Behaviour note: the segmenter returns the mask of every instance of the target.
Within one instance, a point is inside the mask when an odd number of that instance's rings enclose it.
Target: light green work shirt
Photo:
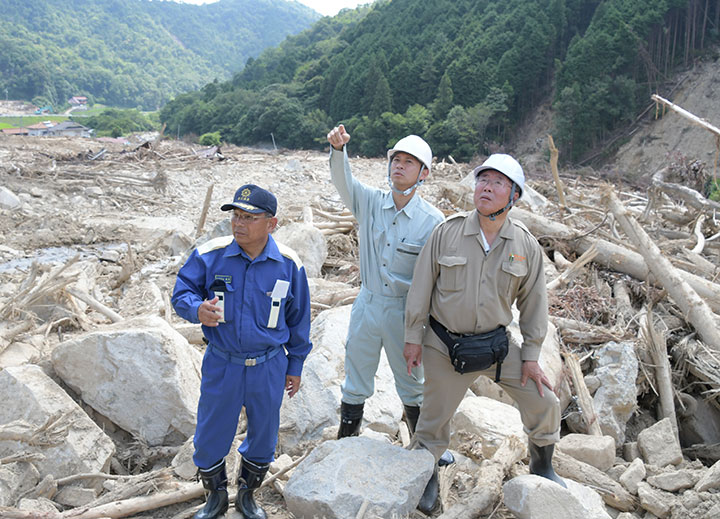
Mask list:
[[[364,288],[376,294],[393,297],[405,297],[409,288],[416,260],[434,227],[445,219],[443,213],[417,195],[417,190],[405,207],[398,211],[395,206],[391,191],[367,186],[352,176],[345,146],[342,153],[331,147],[330,158],[331,179],[344,203],[357,219],[359,227],[358,232],[361,280]]]

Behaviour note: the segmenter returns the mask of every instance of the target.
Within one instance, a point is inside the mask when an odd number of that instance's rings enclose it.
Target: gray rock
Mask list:
[[[702,475],[698,470],[683,470],[672,471],[648,477],[647,482],[653,486],[662,490],[670,492],[676,492],[683,489],[692,488],[700,479]]]
[[[103,432],[71,398],[67,393],[44,373],[39,366],[32,365],[9,367],[0,371],[0,395],[5,395],[0,411],[0,425],[20,420],[37,427],[43,424],[52,416],[58,413],[70,423],[66,438],[60,445],[42,445],[29,448],[26,444],[16,441],[0,441],[0,458],[23,451],[32,451],[43,455],[43,459],[33,462],[41,475],[51,474],[56,479],[80,473],[107,472],[115,447],[112,441]]]
[[[483,456],[489,458],[495,453],[504,439],[513,435],[520,439],[523,444],[527,444],[527,435],[524,431],[519,411],[515,407],[484,397],[479,397],[471,395],[464,398],[460,404],[452,420],[451,427],[452,432],[450,444],[450,448],[456,450],[468,435],[475,436],[483,439]]]
[[[200,382],[201,354],[164,320],[158,317],[141,317],[118,323],[60,344],[52,351],[52,361],[57,374],[92,408],[122,428],[152,445],[175,444],[183,442],[194,433]]]
[[[638,494],[642,508],[648,511],[661,519],[669,517],[673,506],[679,503],[677,498],[673,494],[659,490],[654,488],[646,482],[640,482],[638,485]]]
[[[295,469],[284,490],[284,497],[289,511],[298,519],[312,519],[319,516],[328,519],[354,519],[365,500],[370,502],[364,517],[406,517],[414,511],[433,470],[434,459],[428,450],[410,450],[361,437],[352,437],[322,443]]]
[[[532,475],[524,475],[513,478],[503,485],[503,501],[506,507],[519,519],[577,518],[590,519],[610,519],[610,515],[606,511],[601,497],[597,492],[585,486],[566,478],[567,489],[543,477]]]
[[[320,230],[311,224],[298,222],[284,225],[276,230],[273,235],[274,239],[294,250],[298,255],[302,261],[308,277],[313,278],[322,277],[321,269],[328,255],[327,243],[325,237]]]
[[[22,203],[19,197],[14,193],[5,187],[0,185],[0,209],[13,210],[17,209],[21,207]]]
[[[698,492],[702,492],[720,488],[720,461],[718,461],[709,468],[695,486],[695,490]]]
[[[557,445],[557,449],[562,451],[578,460],[585,462],[605,472],[612,467],[615,461],[615,440],[610,436],[601,436],[578,434],[573,433],[562,437],[560,441]]]
[[[641,458],[636,458],[619,478],[619,482],[631,493],[636,495],[637,493],[638,484],[645,478],[646,474],[645,466]]]
[[[637,404],[637,389],[636,380],[638,372],[638,363],[632,342],[610,342],[595,351],[598,357],[597,366],[592,375],[599,379],[600,385],[593,396],[593,406],[603,434],[613,436],[618,447],[625,442],[625,427]]]
[[[663,467],[670,464],[677,465],[683,460],[682,451],[680,445],[669,418],[666,418],[639,433],[637,441],[640,452],[645,462],[658,467]]]

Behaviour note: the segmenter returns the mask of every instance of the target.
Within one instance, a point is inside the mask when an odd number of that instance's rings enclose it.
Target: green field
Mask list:
[[[9,127],[26,127],[44,121],[53,121],[57,123],[68,120],[68,116],[60,115],[46,115],[35,115],[15,117],[0,117],[0,127],[8,128]]]

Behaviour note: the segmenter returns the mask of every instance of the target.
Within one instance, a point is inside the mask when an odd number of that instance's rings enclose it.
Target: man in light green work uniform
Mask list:
[[[355,216],[359,224],[358,234],[362,288],[353,305],[346,343],[345,378],[342,387],[341,418],[338,438],[357,435],[362,421],[364,401],[374,393],[374,380],[383,347],[393,372],[398,394],[404,405],[405,418],[412,432],[415,428],[423,395],[423,372],[420,366],[408,371],[403,357],[405,300],[418,254],[433,229],[445,217],[440,211],[417,195],[417,190],[431,171],[432,153],[428,144],[420,137],[411,135],[399,140],[388,153],[388,190],[369,187],[358,180],[351,174],[346,145],[351,138],[342,124],[328,132],[327,139],[331,145],[330,162],[331,178],[343,201]]]

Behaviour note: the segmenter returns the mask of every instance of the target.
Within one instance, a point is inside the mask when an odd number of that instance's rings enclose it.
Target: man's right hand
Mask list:
[[[220,324],[218,322],[221,317],[220,313],[215,313],[223,310],[219,307],[213,305],[218,302],[219,298],[217,296],[211,300],[204,300],[198,308],[198,318],[203,325],[210,327],[216,327]]]
[[[416,367],[420,366],[422,362],[422,347],[420,344],[410,343],[406,342],[404,348],[403,355],[405,359],[407,364],[408,374],[411,375],[412,374],[411,370]]]
[[[344,127],[341,123],[340,125],[332,129],[327,135],[327,139],[333,148],[339,151],[343,149],[344,145],[348,143],[350,139],[350,134],[347,133]]]

